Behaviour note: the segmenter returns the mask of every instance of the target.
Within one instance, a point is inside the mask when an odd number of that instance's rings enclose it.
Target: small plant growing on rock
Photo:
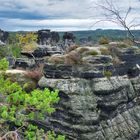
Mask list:
[[[89,51],[85,54],[90,55],[91,55],[95,56],[99,54],[98,53],[96,50],[91,50]]]
[[[112,76],[112,72],[108,70],[104,70],[106,71],[103,71],[103,75],[108,78],[110,78]]]
[[[8,69],[9,65],[9,62],[5,59],[7,58],[4,58],[0,60],[0,70],[4,71]]]
[[[74,51],[70,52],[69,54],[65,55],[65,62],[63,62],[67,65],[78,65],[82,63],[81,56],[79,55],[80,54]]]
[[[3,131],[0,135],[0,139],[3,140],[18,140],[22,139],[31,140],[41,140],[46,138],[46,135],[43,129],[39,128],[38,127],[35,123],[31,124],[36,120],[44,120],[46,115],[45,116],[46,112],[49,115],[55,111],[54,104],[58,102],[60,98],[58,96],[58,90],[52,91],[48,89],[41,90],[37,89],[34,90],[29,93],[23,90],[23,88],[16,82],[12,82],[8,79],[6,79],[4,74],[1,74],[0,77],[0,125],[3,128],[7,127],[7,131]],[[8,67],[8,62],[4,59],[0,61],[0,70],[5,71]],[[64,136],[58,135],[59,140],[64,140],[65,138]],[[54,140],[56,136],[52,135],[52,140]]]
[[[29,33],[25,35],[17,35],[17,37],[19,41],[19,46],[21,46],[22,50],[23,51],[27,52],[31,52],[34,51],[37,47],[37,43],[36,45],[37,39],[38,36],[34,33]]]

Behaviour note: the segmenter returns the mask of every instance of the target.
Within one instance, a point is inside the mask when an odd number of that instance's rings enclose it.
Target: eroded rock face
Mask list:
[[[65,48],[66,47],[68,47],[75,44],[75,38],[74,34],[69,32],[65,32],[63,36],[63,40]]]
[[[9,33],[4,31],[0,29],[0,44],[6,43],[6,42],[8,38]]]
[[[49,44],[54,45],[59,42],[59,40],[60,38],[58,33],[56,32],[52,32],[49,30],[40,30],[37,32],[38,36],[38,44],[43,45],[48,45]]]
[[[58,88],[60,91],[61,102],[57,106],[57,111],[53,114],[51,118],[47,118],[46,122],[43,124],[46,124],[48,128],[53,128],[56,132],[60,132],[66,135],[69,140],[122,140],[139,139],[140,123],[139,125],[140,119],[140,100],[139,95],[140,85],[139,87],[140,80],[137,78],[129,79],[125,76],[120,77],[113,77],[109,79],[105,78],[86,79],[80,78],[58,79],[51,79],[43,77],[39,82],[40,87]]]
[[[77,66],[55,65],[45,64],[44,69],[44,75],[39,82],[39,86],[43,88],[47,87],[51,89],[57,89],[60,91],[60,95],[61,99],[58,105],[56,105],[56,111],[51,117],[47,117],[45,122],[40,123],[41,127],[47,126],[45,130],[53,129],[57,132],[66,135],[68,140],[140,140],[140,77],[139,75],[140,71],[136,68],[136,64],[140,65],[140,57],[139,53],[134,53],[127,50],[120,54],[119,58],[121,59],[122,63],[118,65],[112,65],[112,56],[93,56],[83,57],[87,64]],[[107,78],[103,74],[104,69],[112,72],[112,76]]]

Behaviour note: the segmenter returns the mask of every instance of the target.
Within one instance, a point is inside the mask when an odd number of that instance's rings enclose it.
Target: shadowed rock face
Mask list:
[[[126,140],[136,138],[134,139],[139,139],[140,123],[139,125],[140,119],[140,100],[139,96],[140,86],[139,87],[140,81],[138,78],[128,79],[127,75],[122,77],[112,77],[111,79],[103,78],[91,79],[89,80],[81,78],[59,79],[50,79],[43,77],[39,83],[40,87],[56,88],[60,90],[60,95],[61,99],[60,103],[56,106],[57,110],[54,114],[43,123],[42,126],[46,124],[48,128],[53,128],[56,132],[60,132],[66,135],[68,139],[73,140],[107,140],[116,140],[120,139]]]
[[[49,30],[40,30],[36,33],[38,34],[38,44],[43,45],[50,45],[48,44],[54,45],[59,42],[59,40],[60,38],[58,33],[56,32],[52,32]]]
[[[140,140],[140,83],[139,72],[135,68],[136,64],[140,64],[140,55],[131,53],[131,54],[125,53],[120,57],[124,64],[117,66],[113,66],[109,69],[114,71],[113,76],[109,78],[105,78],[102,74],[102,68],[103,66],[102,57],[98,57],[93,60],[88,58],[90,65],[74,67],[70,66],[55,66],[46,64],[44,68],[44,72],[45,76],[40,79],[39,83],[39,87],[43,88],[47,87],[51,89],[59,89],[61,99],[58,105],[56,105],[56,111],[51,117],[47,117],[45,122],[39,124],[47,130],[49,129],[53,129],[57,132],[66,135],[68,140]],[[105,64],[111,62],[111,58],[106,56],[106,60]],[[101,65],[96,65],[95,61],[96,62]]]
[[[69,32],[65,32],[63,36],[63,38],[64,46],[67,47],[73,45],[75,42],[75,38],[74,34]]]
[[[8,39],[9,33],[4,31],[0,29],[0,41],[1,41],[5,43],[6,43],[7,39]]]

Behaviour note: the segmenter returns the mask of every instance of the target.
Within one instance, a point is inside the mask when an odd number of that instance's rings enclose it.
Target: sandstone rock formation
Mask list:
[[[9,33],[0,29],[0,44],[6,43],[6,42],[8,38]]]
[[[61,100],[57,106],[56,104],[56,111],[51,117],[47,117],[45,122],[36,122],[42,127],[47,129],[45,130],[53,129],[57,132],[66,135],[68,140],[140,140],[140,94],[140,79],[139,75],[140,71],[136,69],[136,64],[140,64],[140,54],[127,49],[119,58],[124,62],[118,66],[112,65],[111,64],[111,57],[107,56],[103,58],[103,56],[93,56],[93,58],[87,58],[89,64],[82,66],[78,66],[55,65],[45,64],[44,71],[44,75],[39,82],[39,86],[43,88],[47,87],[51,89],[59,89],[60,93]],[[102,71],[105,66],[112,71],[113,76],[106,78]],[[109,63],[110,65],[104,65]]]
[[[48,44],[54,45],[59,42],[59,40],[60,38],[58,33],[56,32],[52,32],[49,30],[40,30],[36,33],[38,34],[38,44],[43,45],[50,45]]]
[[[49,79],[44,77],[40,80],[39,84],[41,87],[45,87],[56,88],[60,90],[61,101],[57,107],[56,113],[54,113],[52,117],[47,119],[43,125],[47,124],[47,127],[53,128],[56,132],[60,132],[66,135],[69,140],[120,140],[139,139],[139,135],[140,125],[139,126],[140,116],[139,118],[140,109],[139,102],[140,104],[139,93],[140,87],[138,87],[139,83],[137,78],[132,79],[128,79],[127,75],[122,77],[112,77],[111,79],[103,78],[91,79],[89,80],[81,78],[59,79]]]
[[[66,47],[70,47],[68,46],[74,45],[75,41],[75,37],[73,33],[67,32],[65,32],[63,36],[63,40],[65,48]]]

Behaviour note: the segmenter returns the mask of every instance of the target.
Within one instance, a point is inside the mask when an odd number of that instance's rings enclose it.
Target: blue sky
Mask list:
[[[83,30],[87,30],[101,28],[106,29],[110,28],[116,29],[120,28],[119,26],[113,23],[109,22],[101,22],[97,24],[95,24],[91,29],[91,26],[99,20],[104,18],[103,15],[103,11],[96,7],[95,8],[95,3],[99,3],[99,4],[103,2],[103,0],[0,0],[1,5],[0,6],[0,28],[4,30],[9,30],[13,31],[22,30],[32,30],[45,29],[49,29],[57,31],[68,31]],[[128,19],[128,22],[135,18],[134,23],[140,23],[140,1],[138,0],[114,0],[115,4],[118,8],[122,10],[122,14],[126,11],[129,6],[131,6],[132,10],[130,15]]]

